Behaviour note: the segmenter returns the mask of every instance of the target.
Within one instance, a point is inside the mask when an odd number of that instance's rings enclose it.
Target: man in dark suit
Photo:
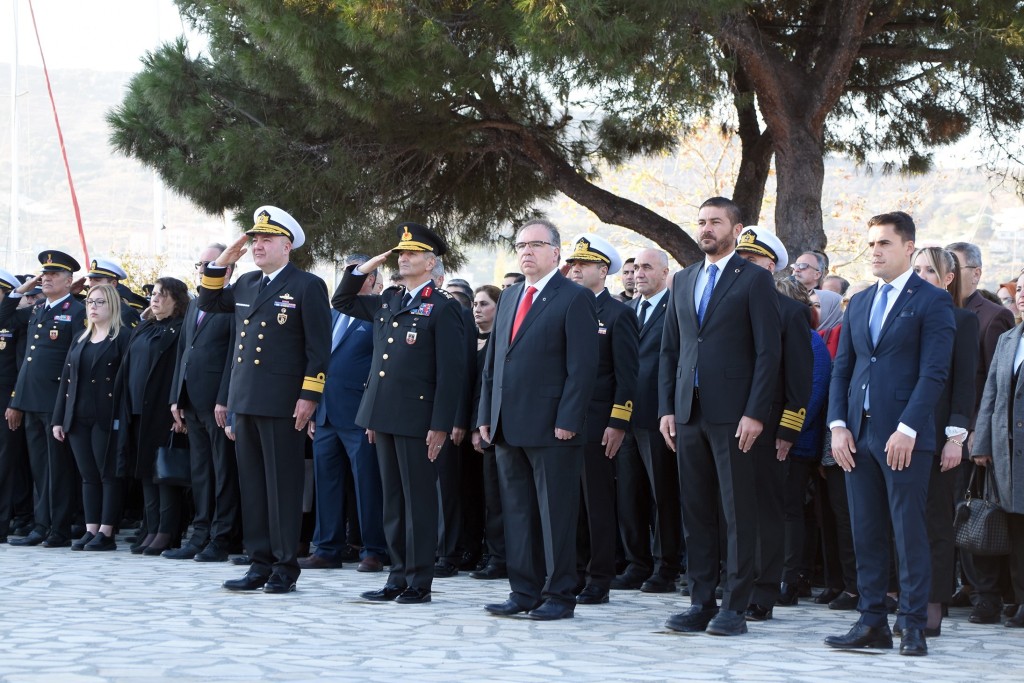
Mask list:
[[[776,291],[779,301],[781,328],[782,358],[767,427],[755,442],[752,453],[757,478],[758,530],[754,589],[746,617],[750,621],[763,621],[772,618],[774,606],[779,599],[785,561],[786,539],[784,514],[787,455],[802,430],[811,392],[813,363],[807,307]],[[788,253],[778,237],[763,228],[750,226],[741,231],[736,250],[742,258],[773,273],[788,266]],[[795,586],[787,586],[783,604],[795,604],[797,599]],[[800,494],[802,502],[804,493],[801,488]]]
[[[240,543],[241,527],[237,465],[234,444],[225,434],[230,378],[234,356],[232,345],[235,337],[234,316],[230,314],[201,311],[196,300],[192,300],[186,312],[183,332],[179,337],[170,399],[172,416],[180,427],[183,422],[189,436],[192,493],[195,507],[192,536],[181,548],[164,550],[162,556],[171,559],[194,559],[201,562],[222,562],[227,560],[230,549]],[[220,256],[227,247],[214,243],[203,250],[196,265],[197,286],[201,284],[202,268]],[[230,266],[225,273],[225,282],[230,282],[232,270]]]
[[[918,656],[928,653],[924,634],[930,585],[930,559],[926,515],[927,490],[935,451],[934,409],[949,370],[955,330],[952,301],[948,293],[923,281],[911,268],[916,229],[912,218],[901,211],[878,215],[868,220],[868,243],[876,285],[854,296],[846,311],[831,380],[828,419],[832,435],[832,453],[846,473],[858,576],[860,619],[846,635],[825,638],[826,645],[838,648],[892,648],[892,639],[885,602],[890,560],[890,527],[894,533],[900,580],[899,624],[903,631],[900,654]]]
[[[989,370],[999,337],[1015,325],[1013,316],[1008,309],[986,299],[977,291],[983,272],[982,254],[978,246],[967,242],[955,242],[946,247],[959,260],[964,300],[963,307],[977,315],[980,329],[979,346],[980,353],[977,365],[974,415],[977,415]],[[968,621],[980,624],[1000,623],[1003,592],[1009,575],[1008,556],[980,556],[965,552],[960,552],[961,562],[967,582],[974,590],[971,600],[974,605]],[[965,487],[976,465],[973,461],[963,469],[961,489]],[[974,424],[971,420],[968,448],[972,447]]]
[[[226,590],[249,591],[262,588],[265,593],[293,592],[300,569],[296,558],[301,527],[304,474],[305,430],[323,393],[330,351],[331,321],[326,286],[322,280],[289,264],[290,251],[303,245],[305,236],[297,221],[278,207],[262,206],[254,212],[254,227],[205,267],[199,294],[199,308],[204,311],[234,313],[236,330],[227,407],[233,413],[242,515],[244,544],[252,563],[244,578],[223,582]],[[242,275],[234,287],[225,288],[227,271],[247,250],[244,245],[251,236],[256,271]]]
[[[598,324],[597,334],[599,355],[594,389],[587,413],[582,481],[583,507],[577,551],[581,582],[586,576],[584,587],[576,597],[577,604],[594,605],[608,603],[610,584],[615,575],[616,532],[616,489],[614,459],[629,428],[633,412],[638,370],[639,327],[635,313],[625,304],[611,296],[606,287],[607,276],[618,271],[621,265],[621,257],[612,245],[598,235],[589,233],[578,236],[573,243],[573,251],[567,260],[569,279],[594,293]]]
[[[662,334],[670,296],[667,287],[669,272],[667,253],[654,249],[643,249],[635,259],[635,287],[640,296],[627,303],[639,322],[639,371],[636,386],[631,432],[627,434],[616,460],[619,531],[628,564],[626,570],[612,581],[611,587],[653,593],[674,593],[681,567],[682,535],[678,474],[675,456],[668,448],[659,432],[658,397],[658,374]]]
[[[482,440],[495,444],[507,548],[507,566],[512,592],[506,602],[485,605],[490,613],[506,616],[523,613],[541,621],[574,617],[577,577],[575,542],[579,510],[580,478],[584,461],[586,415],[594,389],[595,370],[598,364],[597,318],[593,294],[558,273],[561,240],[557,228],[548,221],[534,219],[521,228],[514,244],[526,280],[507,289],[500,298],[483,371],[478,420]]]
[[[384,527],[392,566],[385,587],[361,594],[365,600],[411,604],[430,602],[438,535],[438,502],[436,461],[454,425],[463,385],[465,366],[465,336],[461,307],[448,292],[436,286],[430,274],[437,258],[448,251],[443,239],[427,227],[409,222],[398,225],[399,244],[393,249],[347,270],[331,302],[339,312],[374,323],[374,352],[368,382],[355,419],[376,444],[384,498]],[[398,268],[405,286],[390,287],[380,295],[359,295],[368,273],[377,269],[394,250],[398,254]]]
[[[24,421],[35,495],[35,528],[28,536],[11,541],[11,545],[25,546],[70,547],[72,517],[78,496],[76,481],[77,469],[69,446],[53,437],[51,420],[66,355],[74,337],[85,329],[85,307],[70,294],[74,273],[81,268],[73,256],[57,251],[45,251],[39,254],[42,272],[13,291],[0,304],[0,327],[16,327],[27,331],[28,346],[6,414],[10,428],[15,429]],[[18,309],[18,299],[39,284],[45,301],[32,308]]]
[[[736,240],[742,228],[739,208],[729,199],[718,197],[705,200],[698,213],[698,244],[707,257],[674,276],[664,328],[660,365],[659,402],[660,430],[668,446],[677,453],[691,603],[689,610],[668,618],[667,627],[683,632],[704,631],[718,636],[747,633],[745,613],[750,603],[755,577],[754,559],[757,536],[757,476],[748,454],[769,420],[781,356],[779,304],[771,274],[735,254]],[[719,507],[726,526],[726,575],[720,612],[714,593],[720,573]]]
[[[383,522],[383,498],[380,471],[375,446],[371,444],[364,430],[356,424],[356,417],[370,370],[373,354],[373,326],[371,322],[354,318],[335,310],[332,314],[332,345],[328,377],[313,427],[313,460],[316,491],[316,527],[313,539],[316,552],[298,562],[302,568],[323,568],[340,567],[348,544],[345,523],[347,511],[350,507],[346,491],[354,490],[358,519],[349,519],[349,524],[358,524],[363,545],[357,570],[365,572],[381,572],[387,553]],[[372,293],[380,272],[374,269],[364,280],[359,293],[363,295]],[[345,260],[346,267],[364,264],[370,257],[362,255],[352,255]]]

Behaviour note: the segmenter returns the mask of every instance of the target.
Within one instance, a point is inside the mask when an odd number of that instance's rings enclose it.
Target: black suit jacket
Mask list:
[[[234,313],[236,333],[232,349],[233,356],[227,406],[232,412],[256,416],[284,418],[292,417],[298,399],[319,402],[325,383],[331,344],[331,318],[326,285],[318,276],[299,270],[289,262],[261,293],[260,285],[264,275],[260,270],[241,275],[234,287],[223,288],[226,269],[206,265],[198,301],[201,309],[208,312]]]
[[[979,325],[980,354],[975,381],[975,392],[976,402],[973,413],[975,417],[980,404],[989,370],[999,338],[1004,333],[1015,326],[1015,321],[1009,310],[986,299],[976,291],[964,303],[964,308],[976,314]],[[974,420],[972,419],[970,429],[974,429]]]
[[[456,414],[465,393],[466,351],[463,308],[449,293],[430,282],[403,308],[404,287],[390,287],[380,295],[359,295],[366,276],[355,272],[352,265],[347,270],[332,299],[332,305],[338,310],[355,318],[374,322],[374,350],[369,376],[356,418],[356,425],[388,434],[424,438],[429,430],[450,433],[456,424]]]
[[[953,308],[956,331],[954,339],[952,361],[949,374],[943,386],[935,411],[936,443],[939,451],[946,438],[945,427],[957,427],[970,430],[976,417],[975,378],[979,361],[978,345],[979,341],[979,319],[973,312],[962,308]]]
[[[606,427],[628,430],[631,426],[639,365],[638,353],[639,337],[639,327],[635,312],[625,304],[615,298],[606,289],[594,299],[598,321],[597,337],[599,354],[593,395],[588,408],[587,423],[587,440],[591,443],[601,443]]]
[[[656,430],[660,428],[658,404],[660,350],[666,311],[671,300],[671,292],[666,291],[657,305],[649,309],[646,321],[639,331],[638,376],[636,386],[632,424],[635,428]],[[632,299],[627,304],[636,316],[641,304],[641,299]]]
[[[82,399],[93,402],[98,421],[109,427],[115,417],[117,407],[114,400],[115,387],[122,359],[133,331],[131,327],[123,327],[116,338],[102,342],[99,354],[88,367],[82,363],[82,353],[89,339],[76,339],[68,353],[60,381],[62,389],[58,393],[51,424],[62,426],[65,432],[70,432],[75,427],[75,409],[80,393]]]
[[[19,299],[6,296],[0,304],[0,327],[17,327],[26,331],[27,349],[17,379],[10,407],[24,411],[49,412],[53,410],[60,384],[60,377],[68,351],[75,337],[79,336],[85,329],[85,307],[71,296],[58,305],[57,310],[45,311],[46,301],[31,308],[17,309]]]
[[[725,263],[719,260],[720,272],[702,323],[698,324],[694,295],[695,283],[705,261],[693,264],[673,277],[671,300],[664,325],[660,366],[659,415],[673,414],[678,425],[690,422],[695,372],[699,374],[701,411],[705,420],[713,424],[737,424],[744,415],[767,425],[782,357],[779,303],[772,274],[735,254]]]
[[[810,329],[806,306],[778,292],[782,330],[782,363],[779,369],[775,399],[773,406],[772,425],[774,429],[766,428],[758,440],[774,446],[774,440],[779,438],[794,444],[803,428],[812,389],[813,363],[813,353],[810,343],[810,334],[816,333]]]
[[[183,331],[179,336],[173,380],[170,395],[170,403],[204,412],[212,412],[216,404],[227,406],[233,356],[232,346],[235,336],[235,317],[226,313],[205,313],[201,324],[197,324],[199,310],[198,299],[190,302],[184,318]]]
[[[512,447],[545,447],[584,444],[587,409],[593,393],[598,362],[597,317],[593,293],[556,272],[534,301],[522,324],[515,340],[511,340],[511,332],[518,305],[526,284],[519,283],[503,291],[499,299],[494,325],[484,364],[477,426],[489,425],[494,443],[502,440]],[[554,433],[555,427],[574,432],[577,436],[567,441],[557,439]]]

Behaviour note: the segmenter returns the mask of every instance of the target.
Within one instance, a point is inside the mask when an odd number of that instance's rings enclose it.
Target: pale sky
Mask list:
[[[189,28],[181,19],[173,0],[32,0],[39,34],[49,69],[81,68],[105,71],[135,72],[140,69],[140,57],[160,44],[175,39]],[[19,64],[23,66],[42,66],[27,0],[6,0],[0,4],[0,33],[4,47],[0,49],[0,62],[7,64],[13,63],[16,48]],[[188,39],[194,49],[201,49],[204,41],[193,34]],[[15,15],[18,29],[15,35]]]

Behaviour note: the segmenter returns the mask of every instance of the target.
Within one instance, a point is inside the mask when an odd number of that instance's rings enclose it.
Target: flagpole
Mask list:
[[[5,265],[8,270],[16,269],[18,265],[19,203],[20,185],[19,180],[19,127],[18,94],[19,51],[18,46],[18,10],[19,0],[14,0],[12,7],[13,26],[11,46],[12,47],[10,104],[11,168],[9,238]]]

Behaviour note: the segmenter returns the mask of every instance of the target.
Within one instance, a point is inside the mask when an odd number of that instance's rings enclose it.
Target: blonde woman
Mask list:
[[[131,332],[121,326],[121,298],[112,285],[99,285],[90,288],[86,300],[86,329],[72,342],[63,371],[52,423],[53,436],[60,441],[68,441],[82,478],[82,496],[87,531],[84,536],[72,543],[72,550],[115,551],[114,528],[121,515],[122,481],[116,474],[117,465],[112,448],[111,430],[114,418],[114,382]]]

